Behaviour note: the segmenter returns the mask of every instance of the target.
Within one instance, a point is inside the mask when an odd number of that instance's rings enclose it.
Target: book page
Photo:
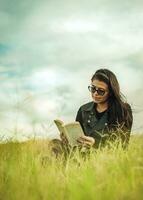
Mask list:
[[[76,141],[79,137],[84,135],[84,133],[79,122],[73,122],[75,123],[71,123],[67,124],[64,126],[66,131],[66,134],[71,145],[77,145],[77,141]]]

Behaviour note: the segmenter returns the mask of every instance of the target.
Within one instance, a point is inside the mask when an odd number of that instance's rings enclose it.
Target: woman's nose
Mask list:
[[[98,96],[98,94],[96,90],[93,94],[93,95]]]

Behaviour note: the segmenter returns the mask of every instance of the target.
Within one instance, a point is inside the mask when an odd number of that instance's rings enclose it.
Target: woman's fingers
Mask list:
[[[78,138],[77,141],[80,145],[85,146],[89,146],[87,147],[92,146],[93,146],[94,142],[95,144],[95,139],[93,137],[87,136],[82,136]],[[66,136],[62,133],[61,132],[60,136],[63,143],[64,144],[69,144],[69,142]]]
[[[93,146],[94,142],[95,144],[95,139],[91,137],[87,136],[81,136],[83,137],[79,137],[77,140],[78,143],[84,145]]]
[[[93,137],[87,136],[82,136],[81,135],[80,140],[89,142],[94,143],[95,143],[95,139]]]
[[[87,136],[81,136],[80,138],[83,140],[89,141],[91,137]]]
[[[77,142],[82,144],[84,141],[81,139],[79,138],[78,137]]]

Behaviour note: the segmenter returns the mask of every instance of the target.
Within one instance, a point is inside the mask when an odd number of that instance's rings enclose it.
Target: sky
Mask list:
[[[143,80],[143,44],[142,40],[143,30],[143,16],[142,7],[143,2],[138,0],[134,1],[121,0],[121,1],[106,0],[94,1],[75,0],[71,1],[65,0],[60,1],[56,0],[38,1],[27,0],[23,1],[19,0],[0,0],[0,82],[1,86],[0,91],[0,138],[6,140],[10,138],[15,138],[19,140],[35,137],[47,137],[52,138],[59,137],[58,131],[55,126],[53,120],[57,118],[64,120],[67,123],[75,120],[76,114],[79,107],[83,104],[92,100],[87,88],[90,83],[91,77],[98,68],[107,68],[111,70],[116,74],[120,84],[122,93],[126,96],[127,100],[131,105],[133,110],[134,121],[132,131],[134,133],[141,133],[143,130],[142,118],[143,120],[143,94],[142,90]]]

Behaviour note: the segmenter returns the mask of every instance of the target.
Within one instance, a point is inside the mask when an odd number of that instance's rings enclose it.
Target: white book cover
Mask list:
[[[77,140],[79,137],[84,135],[84,133],[81,126],[79,122],[75,122],[64,124],[64,122],[58,119],[54,120],[55,123],[60,133],[60,134],[64,134],[68,140],[71,145],[75,145],[77,144]]]

